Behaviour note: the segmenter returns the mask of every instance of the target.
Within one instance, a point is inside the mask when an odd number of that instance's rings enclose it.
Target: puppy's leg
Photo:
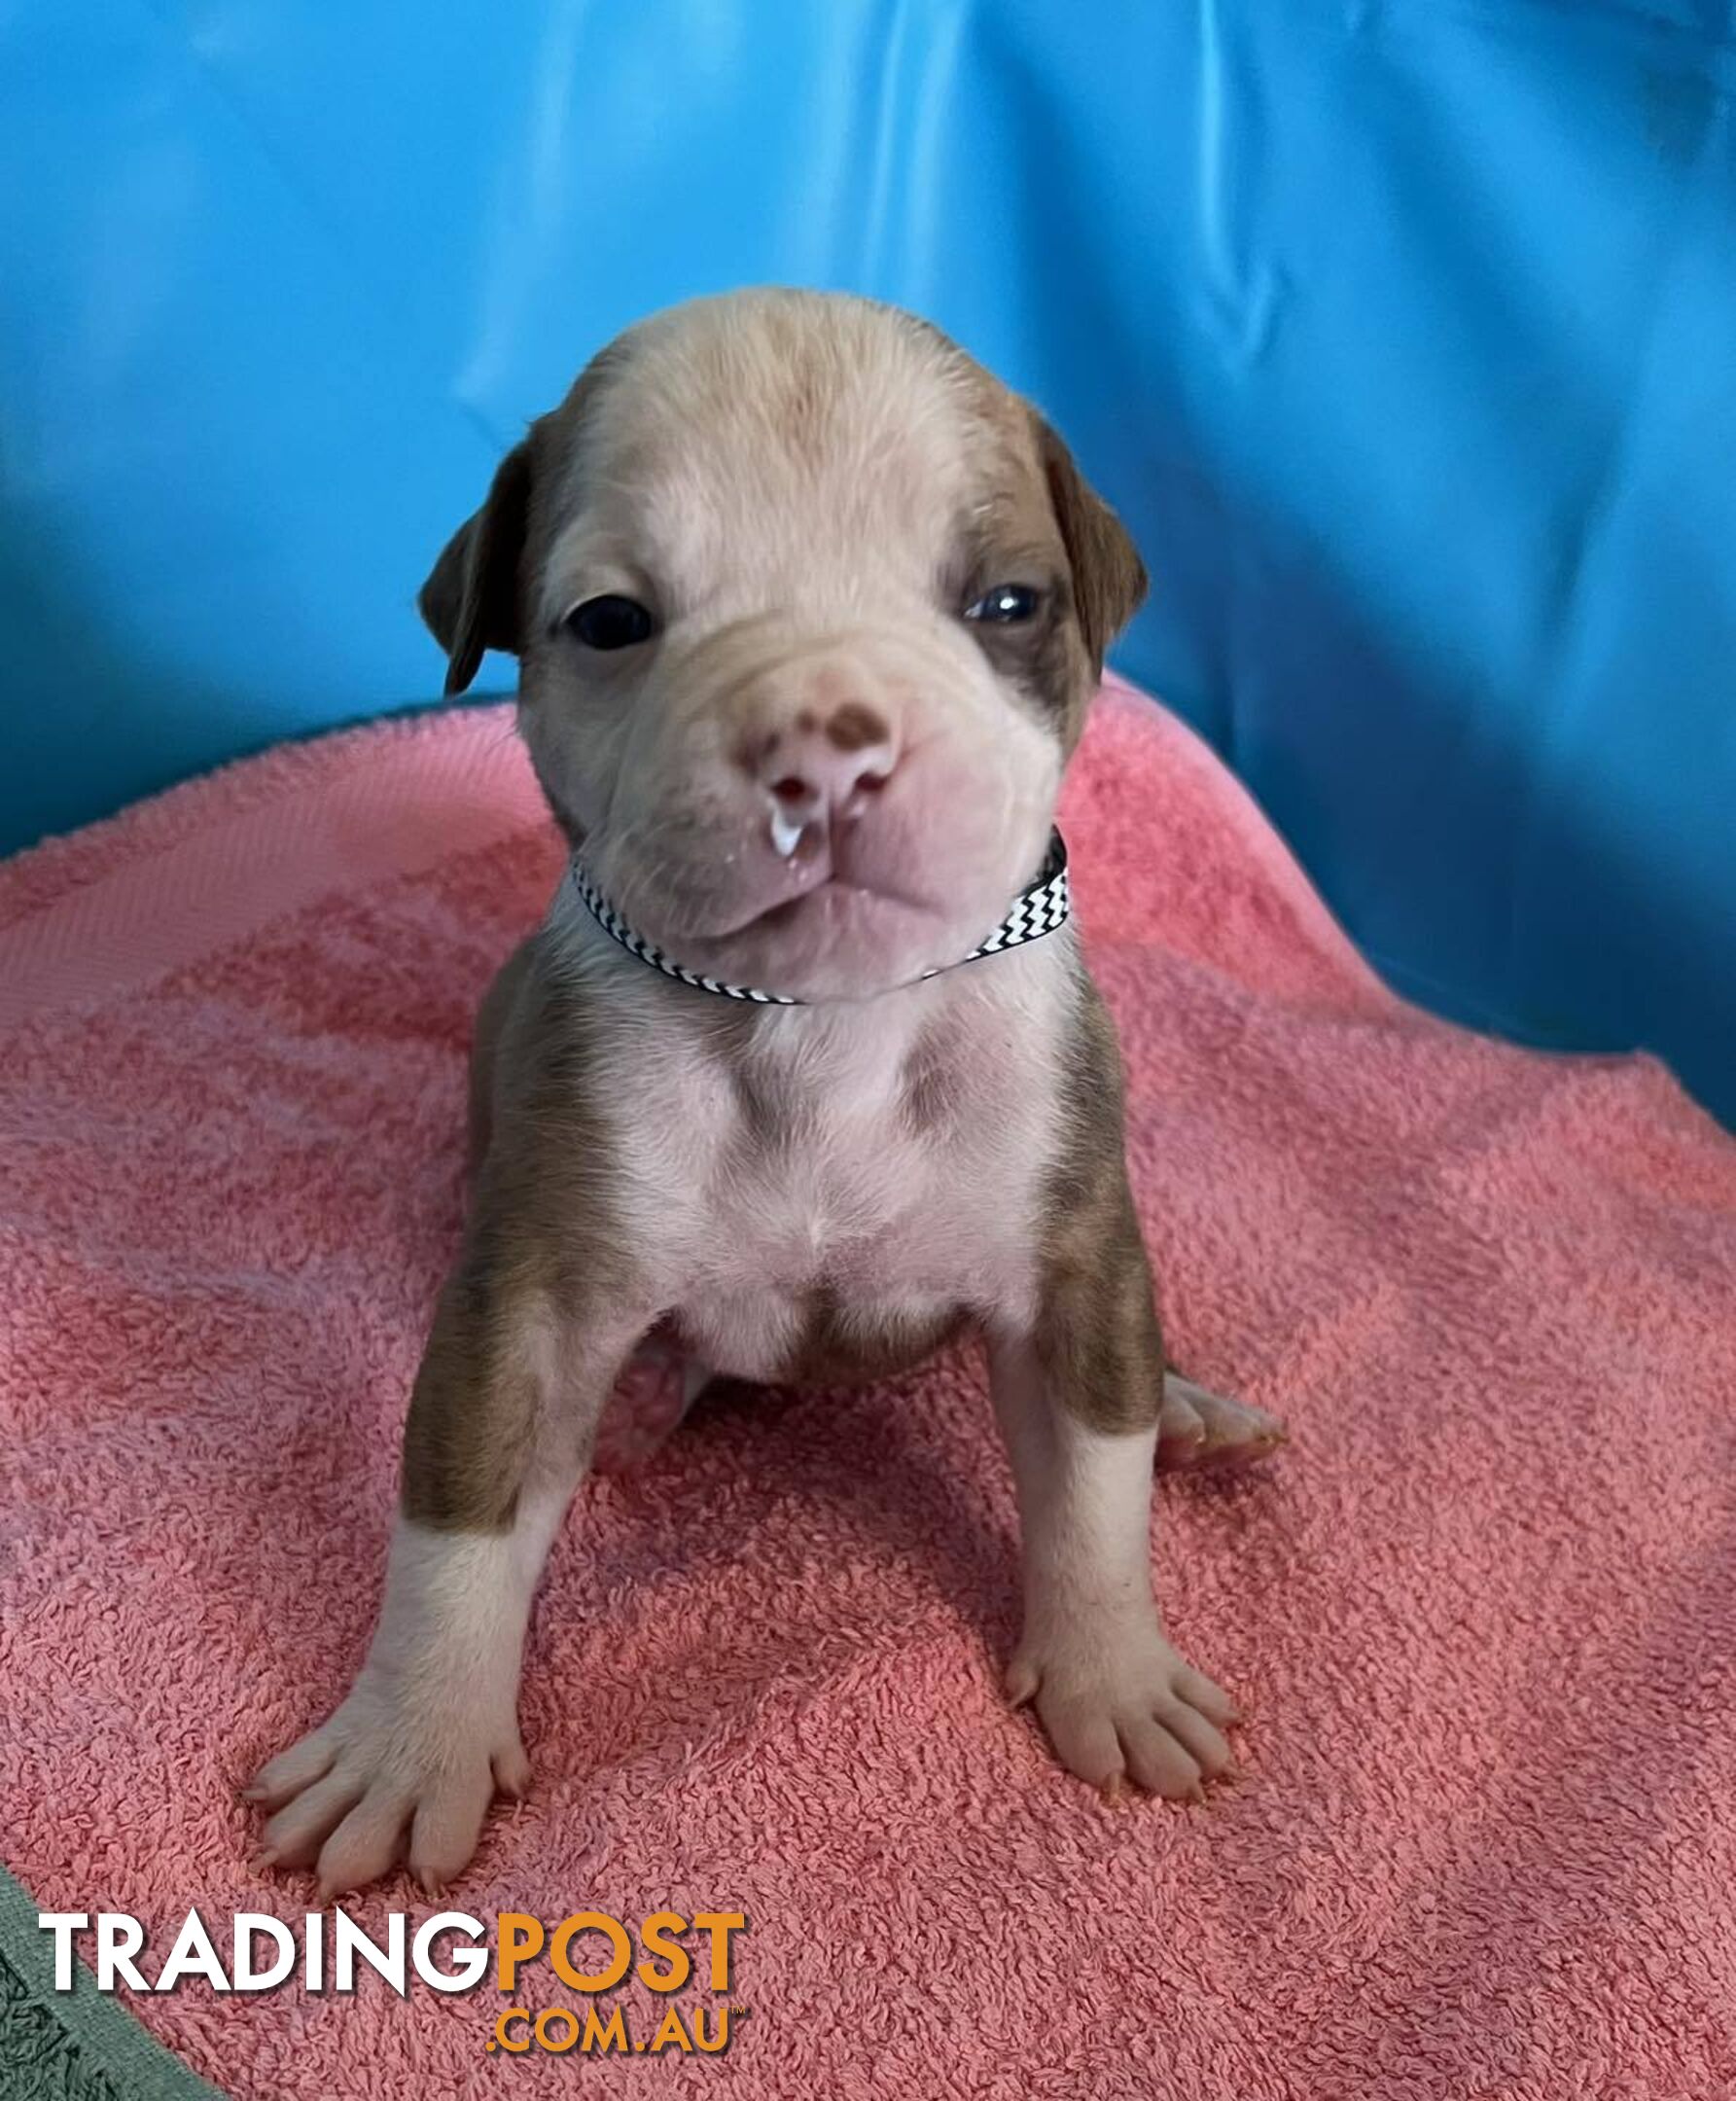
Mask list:
[[[1001,1341],[991,1349],[991,1383],[996,1409],[1012,1462],[1024,1534],[1024,1627],[1006,1684],[1015,1704],[1033,1700],[1059,1760],[1083,1781],[1112,1791],[1124,1774],[1149,1791],[1175,1798],[1198,1798],[1202,1780],[1225,1770],[1231,1756],[1222,1731],[1237,1718],[1232,1703],[1213,1682],[1189,1666],[1166,1639],[1153,1599],[1150,1568],[1151,1479],[1156,1445],[1156,1423],[1121,1429],[1094,1428],[1054,1390],[1038,1350],[1030,1341]]]
[[[1160,1471],[1206,1469],[1235,1471],[1259,1462],[1286,1442],[1287,1432],[1278,1420],[1258,1407],[1209,1391],[1174,1371],[1165,1371],[1156,1461]]]
[[[992,1394],[1012,1463],[1024,1535],[1024,1627],[1007,1681],[1014,1700],[1033,1700],[1061,1761],[1081,1779],[1111,1789],[1125,1775],[1152,1792],[1188,1798],[1230,1761],[1222,1731],[1236,1717],[1226,1694],[1179,1656],[1164,1635],[1151,1591],[1150,1558],[1151,1476],[1165,1403],[1164,1353],[1147,1256],[1126,1175],[1119,1064],[1111,1018],[1089,979],[1081,975],[1074,1029],[1060,1070],[1058,1144],[1048,1178],[1028,1304],[989,1319]]]
[[[407,1844],[410,1869],[427,1888],[455,1876],[471,1858],[492,1795],[522,1793],[529,1773],[516,1724],[516,1695],[529,1605],[545,1557],[586,1460],[594,1427],[620,1363],[649,1319],[607,1269],[586,1288],[584,1267],[525,1247],[521,1200],[516,1236],[502,1233],[484,1183],[467,1252],[443,1292],[407,1422],[403,1483],[378,1626],[355,1686],[330,1720],[264,1768],[246,1794],[273,1813],[265,1831],[263,1864],[317,1868],[322,1899],[386,1873]]]

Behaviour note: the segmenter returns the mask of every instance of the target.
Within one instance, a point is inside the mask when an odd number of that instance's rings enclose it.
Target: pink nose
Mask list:
[[[767,733],[754,757],[752,770],[772,799],[775,809],[789,825],[802,825],[827,816],[844,820],[862,815],[884,785],[898,763],[897,737],[878,713],[864,701],[850,699],[827,713],[806,708],[784,730]]]

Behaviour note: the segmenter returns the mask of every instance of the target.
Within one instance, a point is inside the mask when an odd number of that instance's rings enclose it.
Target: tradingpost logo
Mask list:
[[[407,1913],[386,1913],[381,1941],[341,1909],[304,1914],[299,1928],[266,1913],[233,1913],[222,1941],[196,1907],[189,1912],[151,1976],[140,1964],[152,1957],[142,1923],[124,1913],[39,1913],[38,1925],[53,1939],[53,1990],[72,1990],[76,1956],[85,1956],[100,1991],[167,1992],[198,1977],[220,1993],[271,1992],[297,1976],[309,1993],[347,1996],[371,1972],[402,1999],[419,1987],[447,1995],[477,1991],[490,1976],[503,2004],[494,2010],[482,2048],[492,2054],[723,2055],[748,2010],[732,2000],[737,1938],[749,1929],[744,1911],[658,1909],[632,1923],[597,1909],[578,1910],[550,1923],[522,1912],[500,1913],[492,1924],[455,1910],[432,1914],[411,1932]],[[543,1971],[581,1997],[579,2009],[554,2004],[534,2012],[519,2000],[525,1980]],[[609,1997],[632,1978],[653,1996],[653,2016]]]

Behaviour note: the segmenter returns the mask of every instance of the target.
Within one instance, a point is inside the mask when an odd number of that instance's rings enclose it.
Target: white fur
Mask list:
[[[1060,1758],[1077,1774],[1113,1792],[1128,1774],[1143,1788],[1168,1796],[1198,1799],[1202,1778],[1227,1769],[1229,1755],[1221,1727],[1234,1717],[1231,1704],[1214,1684],[1187,1664],[1165,1636],[1151,1587],[1151,1480],[1158,1430],[1106,1435],[1054,1402],[1028,1338],[1003,1331],[991,1343],[991,1391],[1015,1476],[1024,1539],[1025,1624],[1007,1678],[1013,1698],[1034,1701]]]
[[[496,1787],[521,1793],[528,1775],[515,1719],[522,1644],[533,1591],[568,1495],[544,1483],[526,1491],[511,1530],[501,1535],[440,1532],[399,1518],[393,1531],[382,1612],[366,1662],[347,1697],[327,1723],[263,1770],[250,1792],[257,1798],[284,1802],[265,1833],[266,1862],[318,1865],[322,1897],[382,1874],[407,1843],[410,1870],[429,1887],[443,1881],[467,1862]]]
[[[1071,931],[869,1002],[759,1011],[747,1060],[753,1083],[795,1122],[796,1143],[770,1151],[744,1143],[743,1117],[728,1069],[696,1005],[711,995],[679,993],[615,945],[564,884],[549,921],[555,955],[591,982],[595,1099],[620,1163],[625,1237],[653,1265],[653,1294],[714,1371],[744,1378],[772,1378],[797,1341],[810,1293],[827,1284],[868,1327],[930,1321],[955,1306],[1027,1319],[1034,1301],[1033,1257],[1057,1113],[1055,1079]],[[911,1054],[925,1031],[937,1032],[954,1062],[945,1120],[933,1131],[911,1128],[901,1108]]]

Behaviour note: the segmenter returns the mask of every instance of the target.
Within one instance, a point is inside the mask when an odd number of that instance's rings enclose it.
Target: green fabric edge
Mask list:
[[[21,1884],[0,1865],[0,2101],[224,2101],[224,2097],[157,2041],[124,2008],[117,1995],[99,1992],[86,1965],[77,1962],[72,1991],[53,1991],[53,1939],[37,1925],[39,1907]]]

